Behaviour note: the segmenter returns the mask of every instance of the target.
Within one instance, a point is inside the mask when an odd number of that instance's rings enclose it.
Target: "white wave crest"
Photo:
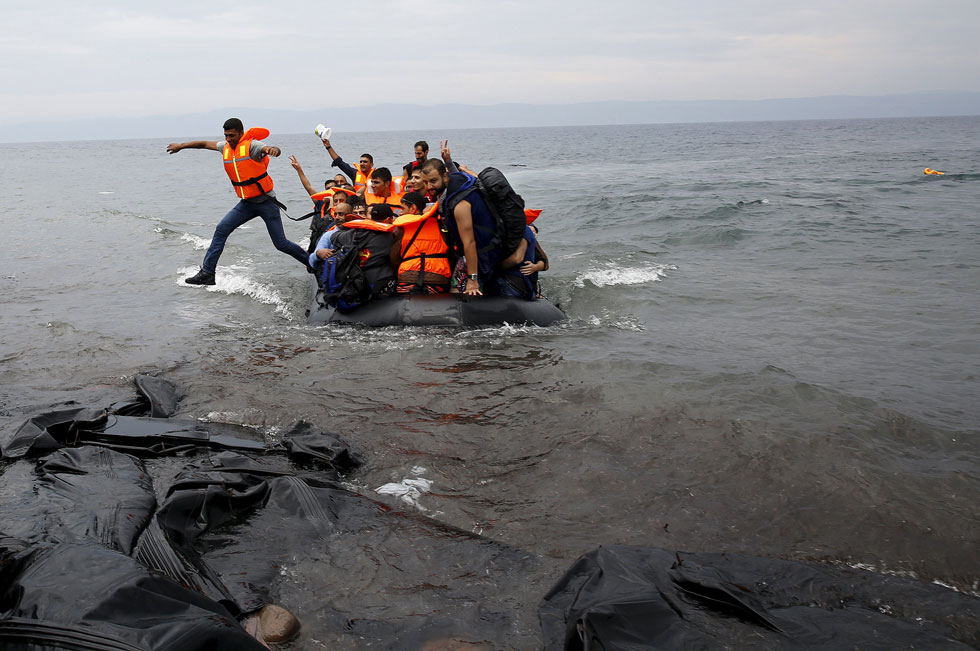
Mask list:
[[[222,266],[216,275],[216,285],[207,287],[208,291],[224,293],[230,295],[237,294],[249,297],[262,304],[273,306],[276,313],[287,320],[293,319],[288,303],[277,290],[252,279],[241,267],[233,266]],[[180,277],[177,282],[178,285],[192,287],[185,282],[186,277],[193,275],[199,270],[194,267],[179,269]]]
[[[192,244],[195,250],[205,250],[210,246],[211,240],[207,239],[189,233],[185,233],[181,236],[181,240],[189,242]]]
[[[575,279],[574,284],[579,287],[584,287],[587,281],[598,287],[617,285],[634,285],[660,281],[669,272],[677,269],[676,265],[654,264],[647,267],[629,268],[610,266],[605,268],[588,270]]]

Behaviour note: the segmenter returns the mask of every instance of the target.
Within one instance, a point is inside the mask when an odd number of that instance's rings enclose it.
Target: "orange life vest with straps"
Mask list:
[[[409,271],[418,271],[420,280],[424,271],[444,276],[448,280],[452,273],[449,262],[448,246],[443,237],[439,221],[436,215],[438,204],[435,204],[421,215],[402,215],[392,225],[404,227],[401,249],[401,263],[397,271],[398,277]]]
[[[392,194],[387,197],[383,197],[367,192],[366,192],[364,196],[365,203],[368,205],[385,203],[391,206],[396,216],[401,214],[401,199],[403,195],[399,194],[398,195]]]
[[[223,151],[224,168],[239,198],[246,199],[257,197],[272,191],[274,186],[273,182],[267,171],[269,163],[269,156],[264,156],[261,161],[254,161],[249,154],[252,141],[267,138],[270,132],[265,128],[252,127],[244,133],[237,146],[233,148],[226,142]]]
[[[354,187],[357,192],[360,192],[362,188],[366,188],[371,174],[373,172],[373,168],[370,169],[366,175],[362,172],[359,166],[354,169],[356,169],[356,176],[354,182]]]

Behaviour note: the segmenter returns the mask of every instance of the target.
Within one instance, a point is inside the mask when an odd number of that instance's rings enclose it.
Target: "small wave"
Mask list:
[[[632,268],[617,267],[613,266],[601,269],[593,269],[583,273],[575,279],[574,284],[578,287],[584,287],[586,281],[598,287],[617,285],[634,285],[660,281],[669,271],[673,271],[678,268],[674,265],[655,264],[648,267]]]
[[[190,242],[193,246],[195,250],[205,250],[210,246],[211,240],[207,239],[188,233],[181,234],[181,239],[184,241]]]
[[[231,295],[237,294],[249,297],[260,303],[273,306],[276,313],[287,320],[293,320],[289,304],[273,287],[265,285],[252,279],[241,267],[231,266],[222,266],[216,277],[216,285],[207,287],[208,291],[224,293]],[[191,287],[185,282],[185,278],[197,272],[199,268],[193,267],[179,269],[180,276],[177,285]]]
[[[605,330],[614,329],[624,331],[637,332],[641,332],[645,331],[645,327],[639,322],[635,316],[629,315],[615,315],[606,310],[601,316],[597,315],[591,315],[585,322],[589,327],[596,328],[601,328]]]
[[[101,195],[111,195],[116,193],[113,191],[99,191],[98,194]]]

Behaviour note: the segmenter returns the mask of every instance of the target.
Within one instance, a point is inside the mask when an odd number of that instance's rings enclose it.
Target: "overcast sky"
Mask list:
[[[181,0],[153,3],[105,0],[26,2],[3,2],[0,124],[75,118],[195,113],[229,106],[310,109],[402,102],[420,104],[568,103],[603,100],[763,99],[837,94],[876,95],[934,90],[980,90],[980,0],[780,0],[683,1],[419,0],[348,2]]]

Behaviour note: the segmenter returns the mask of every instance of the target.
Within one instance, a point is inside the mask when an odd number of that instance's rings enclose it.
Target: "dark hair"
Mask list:
[[[235,130],[239,131],[244,132],[244,126],[241,120],[233,117],[226,120],[223,125],[223,130]]]
[[[394,213],[390,205],[378,203],[376,204],[372,204],[368,206],[369,216],[375,221],[381,222],[394,217]]]
[[[371,162],[373,166],[373,164],[374,160],[372,155],[368,153],[365,153],[361,154],[360,158],[368,158]]]
[[[422,164],[421,169],[422,173],[429,171],[434,170],[441,176],[446,174],[447,169],[443,161],[433,158],[428,160]]]
[[[427,203],[425,197],[421,194],[415,191],[406,193],[402,196],[401,201],[404,204],[414,205],[420,212],[424,211],[426,203]]]
[[[332,179],[329,179],[324,182],[324,187],[325,189],[329,189],[338,185],[336,181]]]
[[[429,146],[426,141],[421,140],[417,142],[416,142],[413,148],[418,147],[422,147],[422,148],[424,152],[428,152],[429,150]]]
[[[360,206],[365,206],[366,204],[365,200],[360,196],[356,195],[348,196],[347,202],[351,207],[352,210]]]
[[[377,179],[381,181],[386,184],[390,184],[392,180],[392,176],[390,170],[385,167],[380,167],[373,170],[370,177],[372,179]]]

